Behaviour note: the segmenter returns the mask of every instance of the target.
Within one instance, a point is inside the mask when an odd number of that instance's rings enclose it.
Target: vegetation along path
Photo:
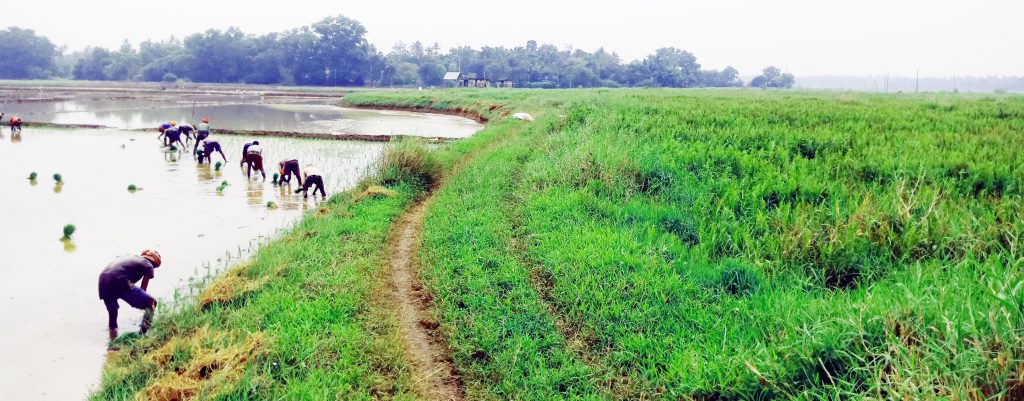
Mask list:
[[[315,399],[619,400],[1024,399],[1024,169],[1024,97],[1009,95],[879,95],[806,92],[632,90],[510,91],[452,90],[359,92],[345,97],[349,105],[457,113],[489,120],[486,129],[471,138],[435,146],[407,139],[391,143],[375,176],[307,215],[292,231],[263,248],[253,260],[231,269],[174,311],[159,313],[150,335],[119,339],[94,400]],[[519,110],[535,114],[532,124],[507,118]]]

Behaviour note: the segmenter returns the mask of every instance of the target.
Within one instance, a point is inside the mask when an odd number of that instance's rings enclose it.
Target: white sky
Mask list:
[[[224,29],[234,25],[249,33],[267,33],[305,25],[331,15],[343,14],[365,24],[370,42],[386,52],[397,41],[439,42],[444,49],[457,45],[522,45],[529,39],[592,51],[601,46],[619,53],[626,61],[641,58],[658,47],[673,46],[694,52],[701,64],[712,69],[732,65],[745,75],[752,75],[771,63],[797,75],[863,75],[886,74],[910,76],[919,68],[922,76],[979,75],[1024,75],[1024,0],[757,0],[657,1],[651,0],[613,1],[599,0],[580,2],[521,0],[516,2],[458,1],[406,1],[294,0],[269,2],[214,0],[12,0],[5,5],[0,27],[15,26],[32,29],[73,50],[92,45],[116,48],[125,38],[136,44],[146,39],[161,40],[173,35],[180,38],[210,28]]]

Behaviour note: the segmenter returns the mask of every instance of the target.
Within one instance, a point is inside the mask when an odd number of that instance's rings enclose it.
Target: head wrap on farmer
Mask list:
[[[145,258],[153,263],[154,267],[159,267],[162,263],[161,255],[156,251],[147,249],[141,252],[141,256]]]
[[[207,118],[203,118],[202,121],[204,123],[208,123],[209,121],[209,119]]]

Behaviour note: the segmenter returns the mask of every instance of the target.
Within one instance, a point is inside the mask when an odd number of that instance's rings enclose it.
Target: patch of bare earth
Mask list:
[[[447,345],[438,328],[438,324],[427,311],[430,299],[420,282],[418,273],[419,263],[418,255],[421,242],[422,224],[425,209],[429,203],[429,199],[413,206],[402,216],[393,230],[389,243],[390,265],[392,273],[393,294],[400,332],[406,350],[405,354],[411,367],[414,385],[423,397],[430,400],[462,400],[464,397],[461,380],[449,355]]]

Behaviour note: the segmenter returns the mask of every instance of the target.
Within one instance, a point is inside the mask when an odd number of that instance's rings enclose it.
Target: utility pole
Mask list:
[[[885,78],[885,92],[888,93],[889,91],[889,74],[887,71]]]
[[[918,93],[919,91],[919,69],[916,70],[915,85],[915,93]]]

